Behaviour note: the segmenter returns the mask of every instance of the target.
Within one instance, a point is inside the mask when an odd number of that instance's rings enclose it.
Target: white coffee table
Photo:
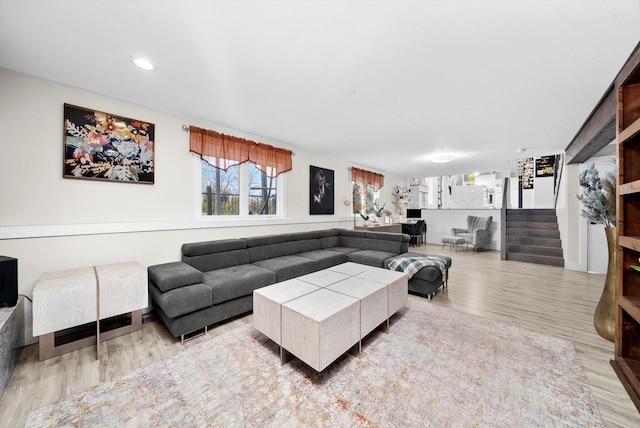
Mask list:
[[[386,329],[388,333],[388,319],[408,301],[408,277],[405,273],[349,262],[294,279],[254,290],[254,326],[281,347],[281,357],[284,364],[288,351],[316,370],[321,371],[356,344],[359,356],[361,339],[386,321]]]
[[[321,371],[360,341],[360,304],[359,299],[325,289],[321,289],[290,301],[282,305],[282,348],[299,358],[317,371]],[[281,354],[286,359],[287,355]]]
[[[296,279],[292,279],[255,290],[253,294],[253,319],[254,327],[263,333],[277,344],[282,346],[281,335],[281,305],[292,300],[317,290],[321,288],[309,283]]]
[[[388,306],[388,290],[385,284],[368,280],[357,276],[354,276],[327,287],[327,289],[358,299],[360,302],[360,339],[363,338],[378,326],[387,321],[389,317]]]

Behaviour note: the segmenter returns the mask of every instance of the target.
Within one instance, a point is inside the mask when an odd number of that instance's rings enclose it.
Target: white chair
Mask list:
[[[490,249],[491,241],[491,231],[489,230],[492,220],[492,216],[485,217],[467,216],[467,229],[455,228],[451,228],[451,235],[454,237],[460,237],[465,238],[466,242],[473,245],[476,252],[479,247],[485,247],[486,249]]]

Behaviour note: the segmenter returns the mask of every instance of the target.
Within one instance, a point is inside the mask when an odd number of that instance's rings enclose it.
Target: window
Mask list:
[[[248,162],[228,167],[227,171],[211,166],[210,163],[217,164],[208,158],[209,162],[201,160],[201,186],[202,190],[201,211],[202,216],[241,215],[277,215],[277,188],[278,178],[272,178],[262,171],[253,162]]]
[[[277,213],[276,207],[277,185],[277,178],[270,177],[262,171],[253,163],[248,163],[249,175],[249,215],[273,215]]]
[[[363,214],[373,212],[374,205],[379,198],[379,189],[383,187],[384,183],[384,176],[378,173],[360,169],[355,167],[351,167],[352,180],[353,210],[353,214],[361,213]]]
[[[352,181],[353,197],[353,214],[364,213],[371,210],[371,208],[379,196],[379,191],[374,191],[370,184],[362,185],[364,184]]]
[[[190,126],[189,148],[191,152],[196,153],[201,159],[201,190],[202,194],[201,213],[205,215],[277,215],[277,191],[278,175],[292,169],[291,151],[273,146],[196,127]]]
[[[231,166],[227,171],[214,167],[202,159],[201,163],[202,167],[202,215],[239,215],[240,211],[240,165]]]

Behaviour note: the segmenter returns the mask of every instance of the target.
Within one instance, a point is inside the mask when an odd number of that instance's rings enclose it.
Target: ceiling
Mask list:
[[[357,166],[410,178],[508,169],[509,159],[558,153],[566,147],[608,87],[640,39],[640,0],[572,0],[278,1],[195,1],[121,0],[100,1],[0,0],[0,67],[70,85],[187,118],[206,121],[280,142],[283,147],[344,159]],[[129,61],[132,56],[148,57],[158,68],[152,72],[139,70]],[[431,155],[444,152],[457,155],[451,163],[440,164],[429,161]]]

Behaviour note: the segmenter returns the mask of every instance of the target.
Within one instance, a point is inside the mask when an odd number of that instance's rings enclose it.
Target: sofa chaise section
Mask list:
[[[352,262],[369,265],[382,268],[386,268],[386,260],[397,255],[408,251],[409,239],[409,235],[380,232],[372,232],[366,231],[363,236],[359,231],[343,230],[339,240],[340,246],[335,250],[348,250],[348,260]],[[357,251],[350,251],[355,248]]]

